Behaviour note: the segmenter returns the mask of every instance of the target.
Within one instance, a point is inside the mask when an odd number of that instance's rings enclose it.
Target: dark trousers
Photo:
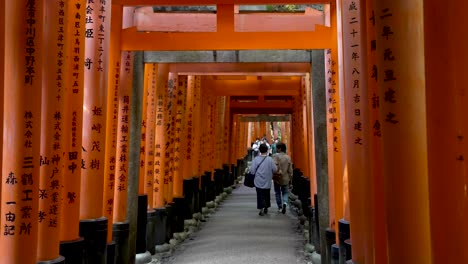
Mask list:
[[[271,206],[270,199],[270,189],[265,189],[257,188],[256,186],[257,200],[257,209],[269,208]]]

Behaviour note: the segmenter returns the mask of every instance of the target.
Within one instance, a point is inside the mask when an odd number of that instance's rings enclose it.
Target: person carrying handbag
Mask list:
[[[270,200],[270,192],[272,181],[273,173],[277,171],[277,168],[272,158],[268,156],[268,148],[266,144],[261,144],[259,148],[260,155],[256,157],[252,162],[250,172],[255,174],[254,184],[256,188],[257,198],[257,209],[260,209],[259,215],[262,216],[268,213],[268,209],[271,205]]]

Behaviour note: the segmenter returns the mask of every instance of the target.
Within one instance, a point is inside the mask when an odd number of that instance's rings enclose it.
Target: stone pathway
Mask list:
[[[233,192],[217,209],[202,226],[200,230],[175,248],[170,257],[155,259],[153,263],[174,264],[239,264],[266,264],[276,263],[280,264],[299,263],[307,263],[304,259],[303,249],[305,240],[299,231],[297,218],[288,211],[285,215],[277,212],[273,189],[271,193],[272,206],[267,216],[259,216],[256,207],[256,194],[254,188],[247,188],[240,184]]]

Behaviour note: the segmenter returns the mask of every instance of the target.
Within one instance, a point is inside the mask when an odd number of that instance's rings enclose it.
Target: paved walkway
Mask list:
[[[238,185],[231,195],[220,205],[215,213],[211,215],[208,221],[202,225],[202,229],[198,231],[176,248],[171,258],[162,262],[169,264],[235,264],[266,264],[277,263],[281,264],[298,263],[304,263],[302,251],[304,240],[297,230],[297,220],[288,210],[286,215],[277,212],[273,189],[271,193],[272,206],[266,216],[259,216],[256,207],[256,196],[255,189]]]

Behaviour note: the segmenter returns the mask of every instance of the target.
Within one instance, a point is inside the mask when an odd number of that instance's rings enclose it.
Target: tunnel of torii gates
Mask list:
[[[307,4],[323,3],[323,11],[308,9],[304,12],[289,14],[240,12],[238,5],[261,4],[285,4],[276,0],[134,0],[96,1],[76,0],[0,0],[1,31],[0,36],[2,124],[2,158],[0,263],[24,264],[48,261],[52,263],[105,263],[115,258],[120,263],[134,263],[136,258],[179,231],[185,219],[189,219],[227,186],[231,186],[246,167],[247,149],[256,136],[282,137],[294,162],[296,179],[303,183],[305,199],[319,231],[318,250],[326,264],[328,251],[326,237],[334,237],[339,247],[351,246],[354,263],[468,263],[467,187],[465,130],[468,126],[466,84],[468,35],[460,31],[467,23],[468,1],[404,0],[298,1]],[[310,55],[308,63],[239,62],[235,63],[154,63],[145,59],[148,52],[213,51],[232,51],[236,55],[249,50],[308,50]],[[153,13],[151,6],[158,5],[216,5],[216,13]]]

